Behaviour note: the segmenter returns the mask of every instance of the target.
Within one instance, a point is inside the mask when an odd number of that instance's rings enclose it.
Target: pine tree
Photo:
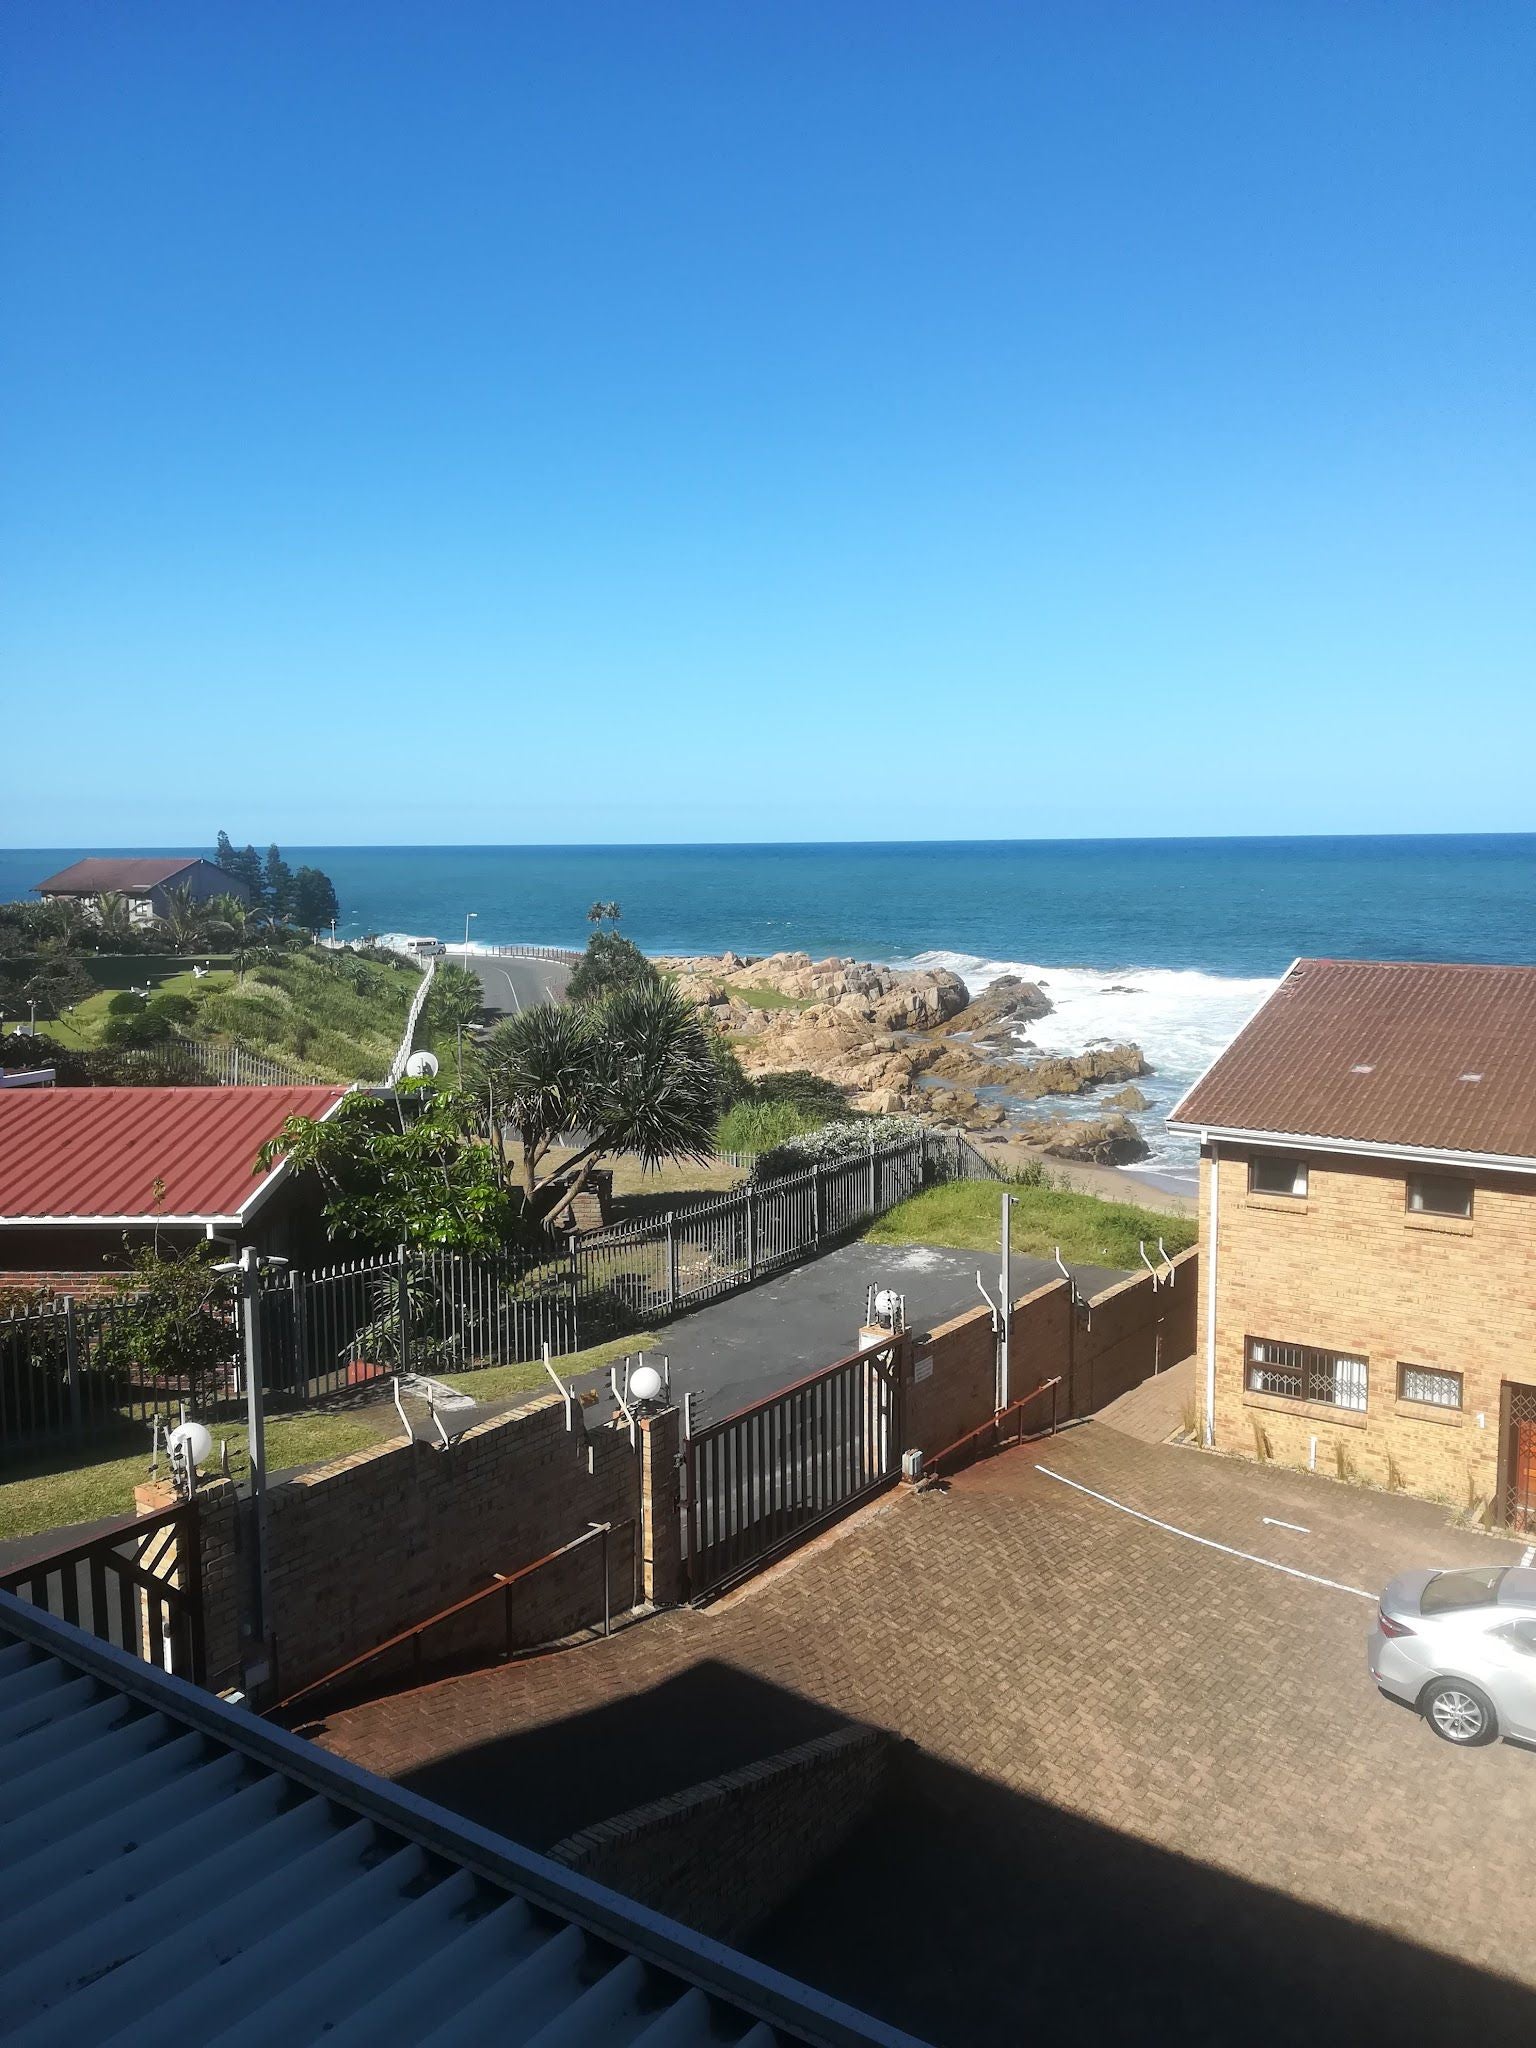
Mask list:
[[[292,873],[275,843],[268,847],[262,879],[262,894],[269,914],[279,920],[286,919],[291,912],[294,886]]]

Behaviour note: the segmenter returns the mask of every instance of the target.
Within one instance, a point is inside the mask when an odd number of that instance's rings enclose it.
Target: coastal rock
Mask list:
[[[1031,1099],[1053,1095],[1077,1095],[1102,1085],[1122,1083],[1151,1072],[1139,1047],[1132,1044],[1094,1047],[1079,1055],[1053,1056],[1040,1059],[1018,1069],[1022,1078],[1014,1084],[1014,1091]]]
[[[1136,1086],[1132,1083],[1105,1097],[1104,1102],[1107,1107],[1125,1111],[1144,1111],[1151,1106],[1149,1098]]]
[[[1049,1157],[1097,1164],[1120,1165],[1147,1158],[1150,1149],[1126,1115],[1118,1114],[1105,1117],[1077,1120],[1061,1117],[1028,1121],[1018,1127],[1017,1136]]]
[[[983,1101],[970,1091],[942,1088],[923,1092],[924,1106],[944,1122],[972,1132],[996,1130],[1006,1122],[1006,1113],[1000,1105]]]
[[[962,1031],[975,1039],[1006,1035],[1016,1027],[1051,1014],[1053,1005],[1040,986],[1009,974],[999,978],[940,1028],[948,1032]]]

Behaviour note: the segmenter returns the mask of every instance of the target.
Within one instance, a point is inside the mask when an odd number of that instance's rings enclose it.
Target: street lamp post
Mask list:
[[[465,917],[464,942],[463,942],[467,965],[468,951],[470,939],[469,927],[472,920],[478,917],[478,913],[468,912]]]

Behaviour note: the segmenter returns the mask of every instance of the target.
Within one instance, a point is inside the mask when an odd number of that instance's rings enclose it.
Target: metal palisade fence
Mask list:
[[[267,1271],[257,1293],[258,1347],[266,1395],[277,1408],[333,1398],[404,1373],[442,1375],[537,1359],[545,1346],[557,1357],[753,1283],[831,1244],[936,1179],[995,1177],[991,1164],[962,1137],[929,1133],[721,1195],[650,1221],[585,1232],[543,1255],[512,1251],[497,1255],[409,1247],[308,1272]],[[132,1297],[63,1298],[0,1316],[0,1467],[71,1442],[143,1447],[155,1417],[174,1422],[182,1408],[206,1421],[238,1415],[244,1396],[244,1312],[235,1290],[220,1284],[170,1332]]]
[[[580,1234],[571,1245],[577,1296],[583,1307],[605,1303],[619,1322],[663,1318],[769,1275],[839,1239],[936,1180],[998,1177],[993,1164],[960,1134],[924,1132],[921,1136],[823,1163],[640,1223],[612,1225]]]

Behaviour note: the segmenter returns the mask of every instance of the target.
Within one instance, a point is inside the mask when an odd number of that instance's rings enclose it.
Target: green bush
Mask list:
[[[120,1049],[138,1049],[162,1044],[173,1036],[171,1023],[164,1017],[151,1014],[144,1004],[135,1004],[134,1013],[109,1015],[102,1028],[101,1041],[105,1046]]]
[[[717,1128],[716,1143],[721,1151],[742,1154],[761,1154],[815,1127],[794,1104],[784,1101],[774,1102],[749,1099],[737,1102],[721,1119]]]
[[[135,1017],[141,1015],[145,1008],[144,999],[125,989],[111,996],[106,1006],[108,1017]]]
[[[197,1005],[188,995],[174,991],[161,991],[153,995],[144,1006],[147,1015],[163,1018],[172,1026],[184,1026],[192,1022],[196,1014]]]

